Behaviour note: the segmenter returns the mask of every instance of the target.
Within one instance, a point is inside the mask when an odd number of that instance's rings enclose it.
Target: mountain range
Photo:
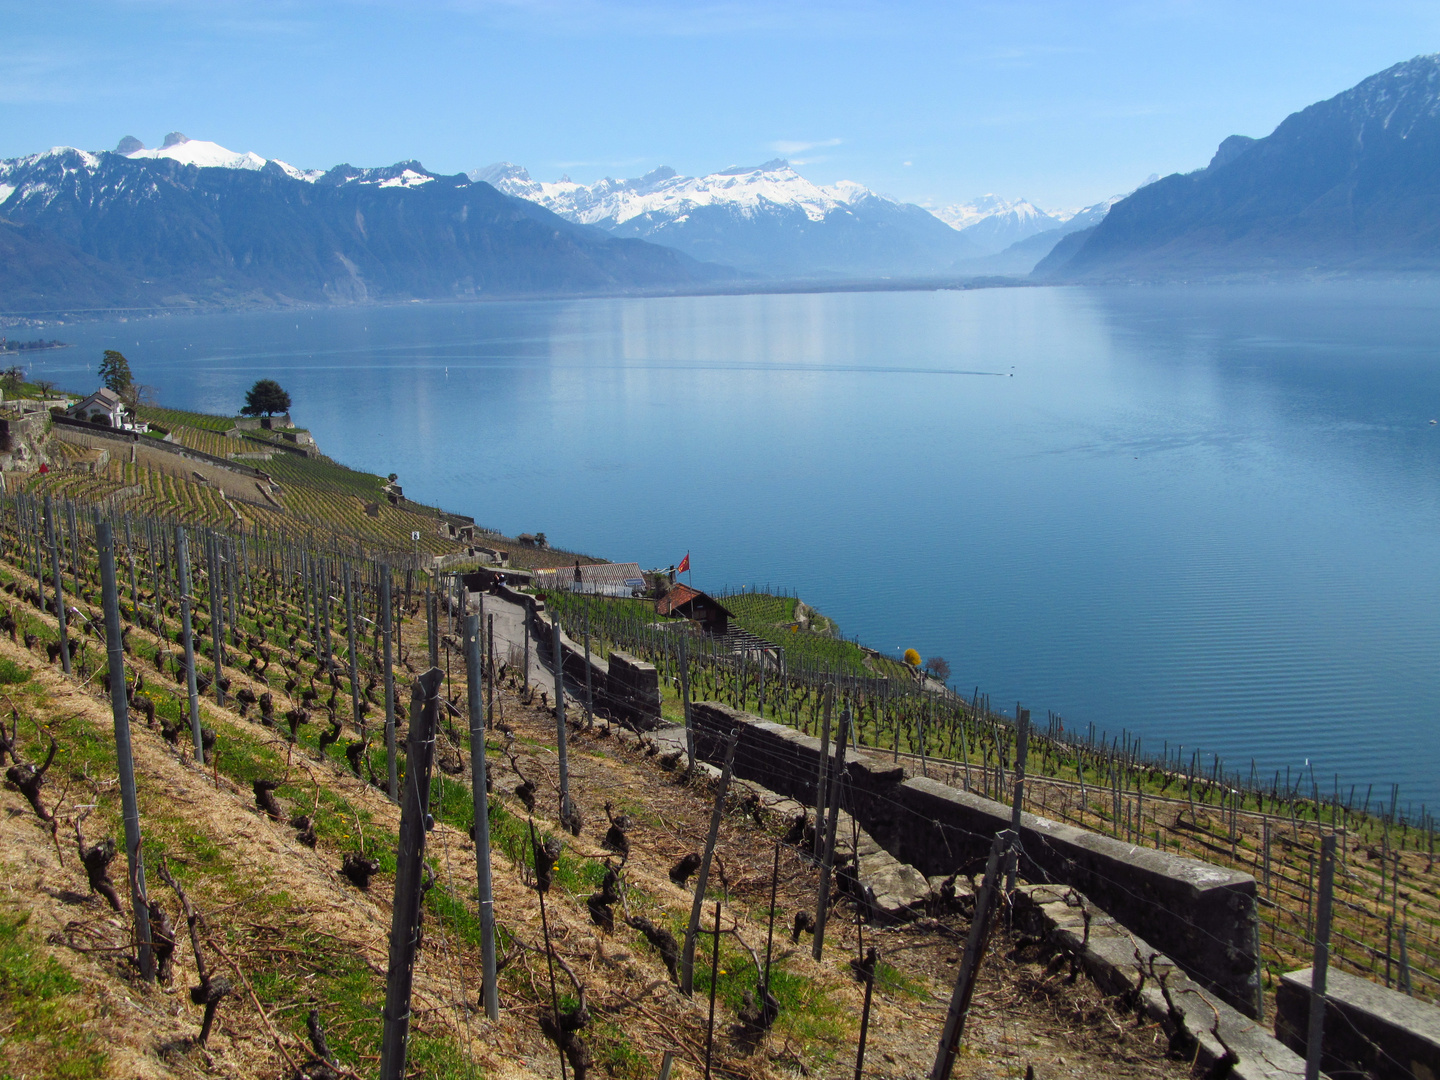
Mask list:
[[[304,169],[173,132],[154,150],[127,136],[114,151],[93,153],[65,147],[0,162],[0,312],[92,308],[299,303],[767,287],[762,279],[952,278],[1005,274],[1056,282],[1157,281],[1440,271],[1440,56],[1422,56],[1393,67],[1332,98],[1289,116],[1267,137],[1227,137],[1204,168],[1148,182],[1133,192],[1077,211],[1051,211],[992,195],[932,210],[882,195],[856,182],[815,185],[782,159],[690,178],[664,167],[635,179],[539,182],[511,163],[451,176],[438,175],[412,160],[383,168]]]
[[[1078,282],[1188,280],[1314,275],[1432,272],[1440,270],[1440,54],[1399,63],[1334,97],[1294,113],[1262,139],[1236,135],[1224,140],[1207,166],[1192,173],[1167,176],[1118,202],[1100,224],[1062,239],[1034,270],[1040,280]]]
[[[1025,199],[1011,200],[989,193],[964,204],[930,208],[889,198],[851,180],[820,187],[798,174],[788,161],[778,159],[753,167],[734,167],[700,177],[683,176],[666,166],[634,179],[605,179],[587,186],[564,178],[551,182],[535,181],[525,168],[506,161],[469,172],[470,179],[487,181],[507,194],[529,199],[572,221],[597,226],[614,235],[638,237],[678,248],[695,257],[732,265],[761,278],[1026,274],[1067,233],[1094,225],[1120,196],[1077,211],[1044,211]]]
[[[665,166],[635,179],[605,179],[588,186],[569,181],[536,182],[524,168],[507,162],[470,172],[470,179],[488,182],[506,194],[530,200],[572,221],[601,228],[612,235],[642,239],[672,247],[697,259],[730,265],[755,276],[774,278],[936,274],[951,271],[957,261],[985,254],[984,249],[922,207],[893,200],[851,181],[822,187],[800,176],[786,160],[773,160],[758,166],[730,168],[701,177],[686,177]]]
[[[308,169],[173,132],[153,150],[128,135],[111,153],[63,148],[0,162],[0,310],[299,303],[707,288],[744,279],[852,279],[1027,272],[1065,231],[1091,214],[1045,213],[1027,202],[988,197],[947,209],[950,220],[848,181],[818,187],[782,160],[690,178],[664,167],[635,180],[537,183],[520,167],[504,163],[466,175],[440,176],[411,161],[379,169]]]
[[[65,147],[0,163],[0,311],[124,307],[336,302],[692,288],[735,277],[729,268],[706,265],[670,248],[615,236],[565,220],[528,200],[513,198],[461,175],[440,177],[413,161],[373,170],[340,165],[321,174],[174,134],[157,153],[128,138],[115,152],[93,153]]]

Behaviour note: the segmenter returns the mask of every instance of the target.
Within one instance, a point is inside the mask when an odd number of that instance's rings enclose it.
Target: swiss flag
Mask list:
[[[678,566],[676,572],[678,574],[687,572],[690,568],[690,559],[688,551],[686,555],[682,560]]]

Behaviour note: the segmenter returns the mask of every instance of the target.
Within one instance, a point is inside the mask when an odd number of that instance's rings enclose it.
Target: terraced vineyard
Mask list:
[[[129,919],[130,897],[115,837],[124,836],[97,580],[101,573],[89,506],[55,505],[58,580],[30,565],[43,541],[40,505],[25,496],[0,501],[0,680],[12,718],[0,736],[17,765],[44,762],[49,781],[1,794],[0,863],[9,886],[0,905],[0,1019],[7,1072],[30,1076],[374,1076],[379,1040],[399,824],[387,773],[408,781],[407,749],[387,750],[386,731],[408,727],[404,685],[388,705],[378,627],[388,610],[395,620],[396,679],[408,681],[424,657],[420,596],[407,603],[402,575],[391,579],[392,609],[381,602],[382,567],[251,534],[190,535],[195,669],[186,664],[174,548],[162,522],[128,519],[118,533],[122,637],[113,659],[125,666],[147,893],[155,953],[163,958],[158,986],[139,977]],[[694,966],[695,997],[675,989],[675,943],[693,901],[671,867],[710,827],[712,791],[704,780],[664,773],[643,741],[597,726],[570,733],[571,797],[591,826],[564,825],[529,777],[552,784],[554,720],[502,670],[490,671],[497,706],[489,762],[496,789],[488,803],[500,965],[498,1019],[487,1020],[476,1004],[482,939],[475,897],[471,749],[465,725],[445,720],[436,733],[421,956],[416,968],[409,1075],[454,1080],[555,1077],[558,1041],[577,1079],[647,1080],[669,1050],[680,1078],[716,1074],[754,1079],[850,1075],[863,992],[848,964],[874,932],[837,917],[822,961],[784,942],[788,929],[766,924],[776,899],[787,920],[814,900],[816,869],[738,797],[722,817],[710,896],[726,910]],[[907,938],[875,973],[869,1051],[904,1076],[921,1073],[933,1053],[957,930]],[[986,1050],[961,1063],[956,1079],[986,1076],[992,1059],[1017,1076],[1042,1040],[1075,1064],[1048,1077],[1179,1078],[1184,1072],[1139,1036],[1080,1045],[1063,1033],[1075,1021],[1045,1009],[997,1020],[977,1015],[971,1036]],[[996,959],[984,985],[1021,1003],[1042,963]],[[457,669],[443,700],[463,716],[464,662],[443,639],[434,644]],[[777,1010],[758,1025],[752,1000],[765,985]],[[45,607],[57,586],[64,591],[68,632]],[[559,1009],[584,1043],[545,1026]],[[1082,985],[1074,999],[1099,1008],[1103,994]],[[713,1027],[701,1006],[705,987],[714,985]]]
[[[783,648],[788,658],[845,675],[905,678],[909,675],[902,663],[871,655],[855,643],[833,634],[802,626],[797,618],[798,598],[763,592],[721,592],[717,597],[735,616],[737,623],[744,629]],[[828,627],[830,622],[817,616]]]
[[[1323,789],[1317,776],[1239,775],[1218,759],[1149,757],[1129,733],[1072,732],[1054,715],[1031,736],[1025,802],[1027,810],[1135,843],[1252,873],[1259,884],[1261,941],[1268,991],[1282,973],[1307,965],[1313,945],[1320,835],[1335,831],[1341,846],[1332,964],[1387,985],[1407,985],[1417,997],[1440,1002],[1440,867],[1435,863],[1436,820],[1428,811],[1408,821],[1388,801]],[[1013,779],[1017,746],[1015,723],[978,695],[971,701],[921,691],[911,678],[880,680],[873,668],[827,661],[837,653],[784,649],[783,661],[734,651],[717,639],[690,633],[687,653],[692,697],[721,702],[819,737],[827,690],[853,710],[855,742],[965,790],[1008,803],[1007,777]],[[588,618],[593,652],[602,656],[619,647],[657,665],[666,691],[665,715],[677,719],[685,715],[678,696],[683,620],[659,620],[652,604],[559,594],[546,597],[574,638]],[[748,629],[784,644],[796,601],[779,595],[748,593],[723,600]]]
[[[262,1025],[234,1021],[216,1032],[227,1056],[205,1068],[224,1075],[288,1075],[307,1052],[305,1011],[318,1009],[347,1068],[366,1070],[375,1062],[375,1011],[385,942],[372,904],[344,890],[334,865],[347,854],[394,871],[395,817],[383,791],[388,754],[379,736],[384,700],[377,557],[409,553],[414,528],[428,554],[459,549],[438,532],[439,510],[366,498],[380,481],[321,459],[286,458],[276,505],[239,500],[182,473],[113,460],[103,467],[57,442],[56,467],[0,501],[0,631],[0,677],[24,734],[11,736],[20,753],[38,762],[52,735],[63,748],[47,797],[67,828],[119,832],[112,744],[93,700],[104,680],[91,515],[100,511],[135,536],[119,553],[132,701],[153,784],[146,796],[148,858],[165,855],[217,924],[201,935],[230,961],[242,993],[221,1010],[252,1009]],[[634,778],[656,750],[586,730],[571,748],[592,831],[572,843],[558,821],[504,791],[491,804],[496,849],[504,859],[505,1020],[482,1028],[475,1005],[477,922],[464,873],[472,803],[465,777],[470,746],[462,721],[446,724],[434,797],[437,855],[426,903],[428,953],[414,1064],[427,1076],[530,1075],[512,1063],[546,1054],[544,965],[552,955],[567,963],[575,991],[590,979],[595,1020],[585,1034],[606,1074],[631,1080],[653,1075],[657,1048],[681,1045],[690,1075],[700,1075],[704,1027],[695,1008],[656,991],[670,986],[646,936],[592,929],[609,867],[596,847],[612,802],[672,858],[697,843],[709,814],[670,779],[646,786]],[[1128,841],[1241,869],[1258,878],[1266,976],[1304,965],[1312,942],[1316,844],[1323,831],[1342,837],[1333,963],[1378,982],[1404,981],[1419,998],[1440,999],[1440,873],[1434,864],[1435,823],[1323,792],[1315,777],[1243,778],[1216,762],[1147,757],[1129,736],[1078,738],[1054,717],[1031,740],[1026,808]],[[754,594],[725,600],[756,633],[785,645],[786,663],[687,637],[691,692],[817,735],[832,702],[854,717],[856,743],[960,787],[1004,801],[1015,764],[1015,727],[985,702],[925,693],[853,643],[793,629],[795,601]],[[759,1043],[728,1039],[719,1066],[730,1077],[847,1076],[857,996],[840,960],[817,966],[792,949],[783,957],[786,1019]],[[74,886],[75,857],[50,853],[57,833],[39,828],[9,876],[49,874],[36,896],[51,937],[27,936],[21,953],[70,948],[79,956],[121,957],[131,945],[107,914],[69,912],[52,899]],[[667,716],[679,716],[680,633],[660,627],[650,604],[559,595],[551,603],[571,629],[588,614],[597,653],[623,646],[660,667]],[[728,820],[729,845],[721,890],[738,943],[762,939],[772,835]],[[509,725],[503,754],[531,797],[552,787],[554,717],[534,697],[500,689],[500,721]],[[208,760],[187,760],[189,706],[171,523],[217,529],[211,555],[193,538],[195,646],[203,722],[212,740]],[[909,976],[894,978],[885,1045],[898,1075],[917,1075],[927,1063],[904,1039],[918,1017],[943,1016],[943,997]],[[667,892],[664,862],[640,852],[625,868],[627,901],[656,927],[681,928],[682,901]],[[528,816],[536,813],[539,838],[564,844],[551,903],[559,945],[541,947],[530,886]],[[1054,1039],[1074,1066],[1044,1076],[1168,1076],[1132,1044],[1114,1058],[1074,1058],[1077,1018],[1069,1013]],[[57,557],[70,623],[72,678],[60,678],[61,637],[34,495],[57,498]],[[123,1010],[144,992],[128,973],[124,991],[90,1015],[166,1024],[190,1074],[201,1056],[173,1019],[184,994],[158,999],[143,1019]],[[390,579],[401,669],[421,664],[419,577],[398,572]],[[721,959],[720,1008],[738,1019],[758,966],[727,941]],[[98,1075],[110,1043],[58,1027],[56,1046],[72,1075]],[[1000,1021],[1005,1075],[1024,1075],[1033,1039],[1011,1015]],[[464,663],[452,641],[436,644],[452,677],[443,694],[463,718]],[[1036,1001],[1070,993],[1044,968],[1031,976]],[[787,903],[804,905],[810,870],[794,858]],[[13,923],[0,911],[0,964],[10,964]],[[1110,1001],[1090,1015],[1126,1039]],[[84,969],[93,983],[116,978],[113,958]],[[841,951],[855,956],[870,930],[854,926]],[[516,548],[551,566],[569,556]],[[283,800],[283,815],[266,809],[261,788]],[[202,829],[184,815],[214,803]],[[117,1022],[104,1029],[116,1047],[125,1041]],[[14,1000],[0,989],[0,1022]],[[968,1075],[995,1075],[979,1058]],[[345,640],[353,611],[356,647]]]

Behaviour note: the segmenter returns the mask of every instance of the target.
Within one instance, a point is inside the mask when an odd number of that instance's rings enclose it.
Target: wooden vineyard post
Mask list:
[[[147,903],[143,861],[140,854],[141,836],[130,735],[127,686],[114,559],[112,527],[107,521],[97,524],[97,536],[116,750],[121,795],[126,855],[131,885],[131,898],[136,937],[139,945],[139,965],[142,976],[146,981],[154,981],[155,972]]]
[[[299,561],[298,570],[300,577],[300,597],[305,628],[310,637],[312,645],[318,653],[319,634],[318,629],[318,614],[313,594],[313,571],[311,554],[302,550]]]
[[[531,644],[531,633],[529,610],[524,608],[522,616],[524,635],[522,679],[522,690],[528,693],[530,684],[529,679]]]
[[[1315,935],[1312,969],[1311,994],[1308,1022],[1305,1075],[1306,1080],[1318,1080],[1323,1052],[1327,975],[1328,971],[1335,847],[1334,833],[1322,837],[1321,851],[1319,911]]]
[[[588,603],[585,609],[584,632],[584,644],[586,707],[586,721],[587,731],[594,723],[594,710],[590,634],[590,616]]]
[[[1263,885],[1267,899],[1272,897],[1270,874],[1270,836],[1271,830],[1269,817],[1265,815],[1262,819],[1262,838],[1261,843],[1263,854]]]
[[[487,682],[486,726],[493,729],[495,721],[494,697],[495,693],[496,670],[494,650],[494,614],[489,614],[486,618]]]
[[[433,590],[427,588],[425,600],[427,623],[427,637],[428,657],[431,667],[438,668],[439,660],[438,599]]]
[[[855,1080],[862,1080],[863,1076],[864,1061],[876,971],[879,959],[878,949],[870,947],[864,960],[858,966],[860,975],[865,984],[865,990],[856,1060]]]
[[[125,525],[125,540],[127,556],[132,604],[132,611],[134,620],[138,625],[139,617],[138,590],[136,576],[134,545],[132,539],[130,516],[127,512],[124,519]]]
[[[680,637],[680,685],[686,737],[687,771],[693,774],[695,768],[696,756],[695,734],[693,725],[689,677],[689,664],[688,641],[686,634],[682,631]]]
[[[778,839],[775,844],[768,918],[766,954],[760,1001],[762,1008],[768,1007],[770,988],[770,980],[773,944],[773,934],[776,915],[776,904],[778,884],[778,874],[781,843]]]
[[[404,1080],[410,1022],[411,991],[422,916],[423,860],[427,832],[432,822],[428,814],[430,779],[438,708],[438,693],[443,673],[434,666],[416,679],[411,700],[407,766],[397,850],[395,889],[388,959],[386,1001],[383,1015],[380,1080]]]
[[[191,605],[191,587],[187,537],[183,526],[175,526],[175,544],[177,571],[179,582],[183,645],[185,656],[187,686],[190,720],[194,746],[196,764],[204,766],[204,757],[202,731],[200,722]]]
[[[467,682],[472,770],[472,797],[481,937],[482,973],[482,999],[488,1018],[493,1021],[499,1018],[494,931],[494,914],[488,810],[485,720],[482,699],[483,670],[480,637],[480,614],[464,616],[464,637],[466,649]]]
[[[560,817],[563,823],[570,819],[572,807],[569,792],[568,751],[568,734],[565,713],[562,630],[558,614],[553,615],[553,657],[555,668],[555,696],[557,749],[559,780]]]
[[[1013,776],[1013,799],[1010,828],[1017,838],[1020,834],[1021,818],[1023,810],[1023,797],[1030,732],[1030,711],[1017,705],[1017,746],[1015,766]],[[1019,843],[1012,845],[1006,862],[1005,889],[1007,893],[1014,892],[1019,858]]]
[[[43,607],[44,586],[43,577],[43,558],[42,549],[44,545],[45,526],[39,512],[38,504],[32,499],[27,499],[28,511],[27,515],[33,541],[33,552],[37,594],[41,597],[41,603]]]
[[[352,702],[352,717],[363,742],[366,738],[366,726],[360,703],[360,691],[358,685],[358,665],[352,584],[353,572],[350,564],[346,563],[341,565],[344,576],[344,594],[347,624],[348,672]]]
[[[25,559],[32,562],[36,579],[36,590],[43,607],[44,586],[41,553],[41,543],[42,527],[37,519],[35,503],[32,499],[21,496],[24,500],[25,514],[25,527],[28,531],[28,539],[25,543]]]
[[[333,654],[331,624],[331,613],[332,599],[330,594],[331,578],[329,559],[320,560],[320,577],[317,583],[317,587],[321,600],[321,627],[323,636],[324,656],[325,664],[328,669],[333,661]],[[437,666],[432,661],[432,666]]]
[[[819,885],[817,892],[817,904],[812,946],[812,956],[818,963],[823,955],[824,934],[827,920],[839,813],[839,787],[844,775],[848,735],[851,724],[851,705],[847,702],[841,716],[835,748],[835,758],[827,792],[828,814]]]
[[[719,945],[721,933],[721,905],[718,900],[715,905],[714,918],[715,922],[713,934],[711,974],[709,997],[709,1008],[706,1037],[704,1079],[711,1080],[712,1074],[711,1068],[712,1060],[716,996],[719,972]]]
[[[389,797],[393,801],[398,801],[398,768],[396,734],[395,694],[393,660],[391,568],[383,564],[380,568],[380,598],[383,647],[385,709],[385,735],[387,755],[387,784]]]
[[[1403,922],[1398,932],[1398,971],[1396,983],[1396,988],[1409,996],[1413,996],[1413,991],[1407,946],[1408,932],[1408,922]]]
[[[207,533],[207,552],[210,626],[213,652],[214,689],[217,704],[223,707],[225,703],[224,692],[221,684],[223,675],[223,611],[220,596],[218,546],[214,533]]]
[[[680,987],[681,993],[689,997],[693,991],[694,956],[705,893],[708,886],[708,878],[724,807],[724,802],[732,773],[734,756],[740,733],[738,728],[731,733],[727,745],[724,765],[717,789],[706,845],[697,877],[693,901],[681,958]]]
[[[67,675],[71,673],[71,664],[60,562],[56,522],[54,518],[53,501],[51,495],[46,495],[44,506],[45,531],[50,551],[53,590],[60,642],[60,658],[63,670]]]
[[[1019,838],[1014,832],[1007,830],[996,835],[988,858],[982,887],[976,899],[974,914],[936,1057],[929,1080],[948,1080],[958,1053],[966,1016],[974,990],[978,970],[987,945],[1000,881],[1001,858]]]
[[[824,694],[820,755],[817,768],[815,825],[814,834],[814,854],[818,858],[823,855],[826,831],[824,827],[827,801],[828,768],[830,753],[831,720],[834,695],[834,683],[827,683]]]
[[[224,546],[226,554],[224,562],[225,580],[228,586],[228,626],[231,646],[239,647],[239,635],[237,613],[239,608],[237,595],[238,581],[238,567],[237,546],[233,538],[226,535]]]

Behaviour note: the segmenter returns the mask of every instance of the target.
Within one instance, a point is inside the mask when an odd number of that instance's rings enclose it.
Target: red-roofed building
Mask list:
[[[676,583],[657,601],[656,608],[659,615],[684,617],[700,624],[707,632],[723,637],[728,632],[728,623],[735,615],[713,598],[691,587]]]

